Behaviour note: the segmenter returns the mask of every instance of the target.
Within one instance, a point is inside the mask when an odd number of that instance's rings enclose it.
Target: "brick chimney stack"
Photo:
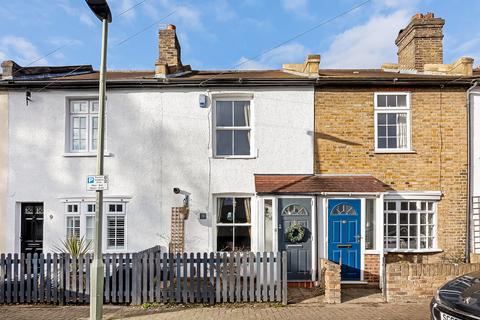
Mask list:
[[[159,49],[159,57],[155,64],[155,77],[163,78],[170,74],[172,74],[190,70],[189,66],[183,66],[181,60],[181,48],[180,44],[176,35],[176,27],[170,24],[164,29],[159,29],[159,39],[158,43]]]
[[[433,13],[424,14],[418,13],[412,17],[410,22],[406,28],[401,30],[398,35],[395,42],[398,48],[398,63],[401,68],[406,69],[415,69],[418,71],[424,71],[424,64],[443,64],[443,26],[445,22],[443,18],[435,18]]]

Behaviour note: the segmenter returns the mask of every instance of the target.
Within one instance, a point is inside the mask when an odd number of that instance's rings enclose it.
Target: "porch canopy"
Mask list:
[[[268,174],[255,174],[255,182],[256,192],[260,194],[311,194],[334,193],[380,193],[394,190],[391,187],[371,175],[332,175],[328,174],[322,175],[302,175]]]

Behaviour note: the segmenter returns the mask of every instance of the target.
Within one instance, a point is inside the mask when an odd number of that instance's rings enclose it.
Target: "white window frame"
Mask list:
[[[123,251],[127,249],[127,221],[126,208],[126,204],[122,202],[106,202],[104,207],[105,217],[104,226],[105,224],[104,231],[104,239],[105,247],[107,251]],[[115,238],[115,246],[109,246],[108,227],[108,219],[113,217],[117,220],[120,216],[124,221],[123,230],[124,234],[123,239],[123,245],[124,246],[120,247],[116,244],[118,240],[116,235]],[[110,211],[109,205],[116,205],[114,206],[122,205],[122,211]],[[117,229],[117,222],[115,227]]]
[[[218,241],[217,240],[218,233],[216,228],[223,226],[230,227],[245,226],[250,227],[250,251],[254,253],[254,248],[258,246],[254,241],[256,240],[256,236],[255,232],[257,232],[256,228],[254,228],[254,223],[256,222],[254,216],[255,211],[253,207],[255,197],[249,194],[220,194],[213,197],[214,203],[213,228],[213,251],[218,251],[217,248]],[[219,208],[218,203],[218,199],[222,198],[246,198],[250,199],[250,223],[217,223]],[[235,236],[233,232],[233,237]]]
[[[93,149],[93,118],[97,117],[97,126],[98,124],[98,98],[80,99],[72,98],[67,100],[68,126],[68,133],[67,131],[68,141],[68,147],[67,149],[69,153],[78,154],[95,154],[97,148]],[[73,122],[76,117],[82,118],[86,118],[86,148],[84,149],[75,150],[73,147],[74,144],[73,139]],[[73,112],[72,107],[74,103],[87,103],[87,110],[83,112]],[[93,111],[94,104],[97,104],[97,111]],[[98,140],[97,145],[98,147]]]
[[[120,200],[116,200],[105,201],[103,207],[104,207],[103,227],[103,235],[102,242],[106,252],[126,252],[127,248],[127,217],[126,213],[128,201]],[[68,234],[67,230],[69,217],[75,217],[79,219],[80,223],[80,238],[83,237],[87,241],[87,218],[91,217],[95,219],[95,212],[88,212],[88,205],[96,205],[95,201],[88,199],[69,199],[64,200],[64,229],[65,237],[66,239]],[[108,247],[108,238],[107,234],[108,228],[108,216],[122,216],[124,219],[124,247]],[[118,205],[122,205],[122,212],[109,212],[109,204]],[[77,205],[79,211],[75,212],[68,212],[68,205]],[[92,243],[89,251],[93,250],[93,238]]]
[[[255,158],[254,151],[254,132],[253,128],[254,108],[254,103],[252,98],[245,97],[239,96],[228,96],[224,97],[217,97],[213,99],[212,126],[213,130],[212,131],[213,150],[212,150],[214,158],[240,159],[251,158]],[[238,130],[249,131],[250,135],[250,151],[248,155],[217,155],[217,130]],[[216,124],[217,102],[221,101],[246,102],[249,102],[250,112],[249,126],[227,126],[229,127],[221,126],[217,126]]]
[[[442,251],[438,249],[438,234],[437,230],[438,226],[438,199],[428,198],[418,199],[406,198],[402,199],[397,197],[391,198],[384,198],[384,203],[389,202],[396,202],[396,237],[396,248],[389,248],[385,245],[385,241],[388,237],[388,216],[386,221],[385,218],[383,228],[387,224],[387,229],[384,233],[383,238],[383,246],[385,252],[435,252]],[[420,202],[427,202],[427,214],[426,219],[427,223],[425,224],[426,232],[425,239],[426,237],[426,248],[420,248],[421,237],[420,234],[420,228],[421,210],[420,209],[416,209],[417,216],[415,225],[417,229],[417,249],[405,248],[400,248],[400,211],[403,211],[400,208],[401,202],[416,202],[417,208],[420,208]],[[430,235],[428,229],[429,226],[428,221],[428,201],[433,203],[432,209],[433,215],[432,223],[433,221],[433,236]],[[428,237],[432,237],[432,248],[428,247]],[[383,207],[383,214],[390,211],[387,206],[386,211]],[[409,215],[407,225],[410,227]]]
[[[81,216],[81,203],[77,202],[69,202],[65,204],[65,208],[64,213],[65,211],[64,218],[64,230],[65,234],[64,239],[68,239],[69,235],[68,229],[69,230],[68,220],[72,218],[74,219],[78,219],[79,223],[79,234],[80,238],[82,236],[82,232],[81,227],[82,227]],[[69,213],[69,206],[77,206],[77,211],[70,211]]]
[[[82,223],[83,227],[82,233],[85,237],[85,239],[86,241],[91,240],[91,245],[93,249],[93,243],[95,235],[95,209],[96,203],[92,202],[87,202],[85,203],[84,204],[84,215],[83,219],[84,223]],[[92,239],[88,239],[87,236],[87,219],[89,218],[93,218],[94,224],[93,233],[93,237]],[[89,213],[88,208],[89,205],[93,205],[94,207],[93,206],[94,211]]]
[[[399,153],[412,152],[412,148],[411,139],[412,135],[411,120],[411,96],[410,92],[374,92],[374,137],[375,153]],[[378,114],[380,113],[406,113],[407,127],[407,148],[378,148]],[[406,107],[378,107],[378,95],[384,95],[388,96],[397,95],[406,95]]]

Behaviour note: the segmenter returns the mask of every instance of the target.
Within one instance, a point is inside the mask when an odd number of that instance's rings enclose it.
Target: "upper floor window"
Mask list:
[[[97,147],[98,123],[98,100],[69,100],[69,152],[92,152],[96,151]]]
[[[251,156],[251,114],[250,101],[216,100],[215,105],[215,155],[220,157]]]
[[[407,93],[387,93],[375,93],[375,151],[389,151],[393,152],[404,151],[411,151],[410,103],[410,95]]]

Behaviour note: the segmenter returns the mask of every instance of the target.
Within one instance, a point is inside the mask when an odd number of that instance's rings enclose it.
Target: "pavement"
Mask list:
[[[188,320],[213,319],[244,320],[254,319],[269,320],[276,320],[297,319],[301,320],[318,319],[366,320],[387,319],[393,319],[426,320],[430,319],[429,306],[429,300],[420,300],[414,303],[384,303],[380,293],[368,289],[356,290],[342,293],[343,304],[330,305],[323,303],[323,297],[313,290],[291,290],[289,306],[284,306],[277,304],[262,303],[256,304],[221,304],[214,306],[192,305],[155,305],[133,306],[105,305],[104,310],[104,319],[131,319]],[[60,306],[38,305],[11,305],[9,306],[0,306],[0,319],[26,319],[41,320],[64,319],[88,319],[89,311],[89,306]]]

